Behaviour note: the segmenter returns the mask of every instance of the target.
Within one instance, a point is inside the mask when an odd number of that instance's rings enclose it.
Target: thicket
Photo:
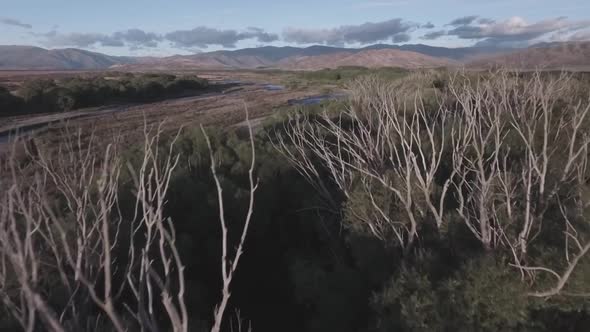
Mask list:
[[[0,116],[6,114],[10,114],[17,111],[21,109],[23,103],[22,99],[12,94],[4,87],[0,86]]]
[[[86,215],[89,225],[120,225],[112,260],[113,289],[123,288],[112,304],[130,330],[137,326],[137,293],[154,300],[150,331],[210,331],[224,288],[221,265],[224,247],[233,258],[244,228],[252,190],[251,169],[258,186],[243,254],[233,280],[222,331],[235,331],[241,321],[242,330],[269,331],[587,331],[590,326],[590,224],[588,220],[588,147],[590,140],[588,81],[585,77],[557,74],[518,74],[501,72],[488,74],[416,74],[395,82],[364,78],[350,86],[351,98],[347,103],[337,102],[323,109],[294,109],[269,121],[254,137],[256,157],[253,169],[248,130],[207,129],[209,143],[199,128],[187,128],[178,136],[159,136],[145,144],[119,150],[117,162],[117,189],[110,214],[97,214],[112,173],[82,182],[72,178],[72,192],[26,185],[2,178],[13,190],[3,191],[0,235],[12,235],[13,242],[0,241],[5,269],[12,264],[9,248],[20,248],[14,240],[44,235],[38,228],[10,229],[5,226],[43,211],[56,215],[40,215],[39,220],[60,220],[56,225],[68,225],[67,234],[83,233],[79,218]],[[88,290],[70,269],[61,278],[54,264],[38,264],[38,282],[32,287],[50,306],[62,323],[93,324],[88,330],[113,331],[113,324],[103,309],[85,296]],[[129,250],[133,246],[139,255],[147,253],[157,273],[165,263],[158,256],[162,247],[172,263],[171,248],[176,248],[183,265],[184,294],[179,297],[178,266],[173,263],[165,283],[154,282],[152,293],[135,292],[121,277],[129,268]],[[28,308],[21,284],[0,277],[5,308],[15,304]],[[104,293],[104,256],[99,253],[84,261],[85,272],[97,279],[99,299]],[[170,294],[174,308],[184,302],[188,313],[187,328],[173,326],[161,299]],[[33,184],[56,181],[45,173],[42,148],[17,168],[28,173],[35,164],[43,166]],[[148,217],[165,231],[153,227],[156,238],[164,243],[146,251],[143,219]],[[79,158],[65,159],[62,176],[80,173],[68,160],[91,164],[108,158],[89,159],[82,153]],[[34,330],[52,330],[39,314],[33,318]],[[5,326],[17,327],[18,310],[6,313]],[[84,197],[88,210],[68,204],[67,197]],[[219,198],[223,201],[227,237],[219,223]],[[138,192],[151,192],[153,200],[137,202]],[[51,204],[36,205],[43,192],[52,197]],[[174,164],[173,172],[159,172],[169,160]],[[32,253],[25,245],[22,256],[33,262]],[[209,166],[214,163],[222,193]],[[84,188],[90,188],[87,196],[73,195]],[[63,288],[70,283],[79,294]],[[170,182],[153,179],[158,174]],[[66,151],[87,151],[74,147]]]
[[[59,80],[49,79],[36,79],[25,82],[17,92],[15,96],[8,95],[0,89],[0,101],[4,106],[0,115],[10,115],[35,112],[56,112],[67,111],[79,108],[103,105],[120,102],[140,102],[157,100],[163,98],[202,90],[208,87],[208,81],[195,76],[179,76],[164,74],[123,74],[110,77],[100,77],[85,78],[79,77]]]
[[[373,76],[385,80],[396,80],[401,78],[408,74],[408,70],[401,68],[390,67],[376,68],[370,68],[358,66],[344,66],[333,69],[328,68],[314,71],[304,71],[295,73],[286,83],[289,87],[295,87],[307,84],[331,84],[345,85],[358,78],[364,76]]]

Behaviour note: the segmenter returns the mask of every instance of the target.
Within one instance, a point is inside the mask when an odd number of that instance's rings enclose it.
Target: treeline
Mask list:
[[[333,69],[328,68],[316,71],[304,72],[301,74],[303,78],[309,79],[334,81],[343,80],[349,81],[362,75],[373,75],[388,80],[400,78],[409,73],[409,70],[402,68],[391,67],[371,68],[359,66],[343,66]]]
[[[156,100],[184,93],[202,90],[208,87],[207,80],[194,76],[178,76],[166,74],[132,74],[129,73],[110,77],[102,76],[91,78],[84,78],[80,77],[56,80],[52,79],[37,79],[24,82],[15,95],[10,94],[5,88],[0,87],[0,116],[40,112],[61,112],[86,107],[105,105],[110,103],[123,102],[139,102]]]
[[[410,71],[402,68],[389,67],[375,68],[370,68],[359,66],[343,66],[333,69],[329,68],[313,71],[307,71],[297,72],[290,77],[286,83],[287,86],[294,88],[308,84],[314,84],[318,83],[325,84],[333,84],[344,85],[361,76],[375,76],[385,80],[395,80],[403,77],[410,73]]]

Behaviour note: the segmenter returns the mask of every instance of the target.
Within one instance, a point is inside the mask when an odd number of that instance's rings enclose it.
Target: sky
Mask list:
[[[334,46],[356,47],[378,43],[397,44],[419,43],[436,46],[454,47],[479,46],[523,47],[541,42],[590,40],[590,0],[304,0],[290,1],[268,0],[100,0],[0,0],[0,45],[32,45],[47,48],[60,48],[73,47],[115,55],[162,56],[261,46],[307,46],[316,44]]]

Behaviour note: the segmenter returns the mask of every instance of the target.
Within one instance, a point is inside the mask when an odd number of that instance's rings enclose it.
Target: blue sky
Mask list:
[[[119,55],[166,55],[266,45],[285,45],[302,46],[317,44],[352,47],[376,43],[419,43],[450,47],[478,45],[524,46],[541,41],[590,40],[590,1],[586,0],[397,0],[302,0],[295,1],[247,0],[212,0],[208,1],[170,0],[104,0],[100,1],[78,0],[0,0],[0,44],[34,45],[49,48],[75,47]]]

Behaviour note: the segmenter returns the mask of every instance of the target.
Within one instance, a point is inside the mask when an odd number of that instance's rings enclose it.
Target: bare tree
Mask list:
[[[521,183],[526,193],[526,203],[521,230],[518,235],[518,243],[521,259],[526,257],[528,244],[535,238],[539,231],[545,212],[556,203],[556,196],[561,189],[572,184],[577,174],[577,167],[586,165],[588,147],[590,140],[584,128],[588,122],[587,114],[590,109],[590,104],[584,106],[579,102],[568,98],[571,87],[571,74],[563,74],[555,79],[542,78],[541,73],[536,72],[522,94],[530,97],[517,99],[522,102],[510,109],[512,127],[518,134],[525,148],[526,163],[523,170]],[[551,170],[551,176],[558,179],[550,182],[549,176]],[[566,103],[559,102],[565,99]],[[566,154],[560,153],[565,150]]]
[[[545,266],[531,266],[513,265],[519,268],[530,273],[546,273],[555,278],[555,282],[554,286],[544,290],[529,292],[530,296],[546,298],[558,295],[565,296],[586,297],[590,297],[590,290],[581,290],[569,291],[566,286],[573,276],[578,265],[581,260],[587,258],[590,251],[590,241],[579,234],[569,217],[563,204],[559,204],[560,211],[565,221],[565,226],[564,235],[566,240],[564,253],[565,267],[559,272],[559,270]]]
[[[359,82],[352,88],[351,106],[335,117],[325,111],[319,120],[313,120],[306,116],[292,119],[285,131],[285,138],[279,134],[274,146],[292,162],[301,174],[323,192],[327,191],[321,172],[315,162],[319,161],[330,177],[347,199],[356,185],[363,187],[377,213],[368,218],[360,218],[378,238],[383,238],[384,229],[390,229],[400,245],[408,251],[417,237],[419,224],[430,216],[439,229],[443,224],[445,211],[444,201],[449,189],[454,172],[445,180],[439,193],[435,195],[435,175],[440,168],[443,155],[448,148],[445,128],[453,119],[453,115],[441,107],[431,113],[424,104],[420,95],[416,94],[409,107],[406,95],[397,95],[394,88],[371,77]],[[372,193],[377,185],[391,192],[405,214],[404,220],[393,220],[385,207],[381,206]]]
[[[173,331],[184,332],[188,331],[188,315],[184,297],[185,289],[184,268],[175,242],[176,238],[174,227],[171,220],[164,217],[164,210],[166,193],[169,187],[171,176],[178,163],[180,156],[173,153],[173,146],[180,132],[174,137],[165,154],[161,156],[158,149],[159,141],[163,131],[162,122],[156,129],[144,125],[144,138],[143,159],[138,171],[129,166],[134,179],[136,191],[136,211],[129,250],[128,264],[132,267],[127,270],[126,279],[137,302],[134,306],[126,305],[138,322],[141,327],[149,331],[159,331],[158,324],[154,319],[155,307],[159,304],[163,305],[166,315],[170,321]],[[140,248],[136,248],[134,244],[138,235],[143,243]],[[156,298],[157,291],[160,293],[160,299]],[[172,284],[177,288],[175,293]]]
[[[0,188],[7,188],[0,195],[0,296],[5,306],[26,331],[33,331],[40,322],[49,331],[75,331],[105,329],[117,331],[139,330],[157,332],[169,328],[177,332],[186,332],[189,328],[189,317],[184,297],[186,289],[184,267],[176,243],[176,234],[173,222],[165,217],[166,194],[179,159],[173,148],[181,130],[163,148],[164,122],[154,126],[144,123],[143,142],[138,164],[128,164],[135,199],[134,216],[125,221],[120,211],[119,200],[122,166],[120,143],[116,136],[111,142],[100,142],[93,133],[87,136],[81,131],[64,133],[64,141],[56,147],[44,146],[33,153],[29,150],[24,161],[13,157],[19,143],[15,142],[12,155],[5,160],[7,173],[1,179]],[[250,127],[252,158],[249,174],[251,186],[249,208],[239,246],[233,258],[229,257],[228,233],[223,214],[223,200],[214,158],[211,167],[219,193],[220,220],[223,230],[223,299],[216,309],[213,331],[219,331],[230,293],[230,285],[241,256],[253,210],[256,187],[254,180],[255,153],[252,132]],[[60,301],[55,300],[55,294],[63,295]]]
[[[426,108],[423,96],[408,92],[398,84],[383,84],[372,78],[362,81],[351,90],[350,107],[336,115],[325,112],[320,117],[304,116],[289,119],[284,136],[278,135],[274,146],[288,158],[298,171],[320,191],[329,192],[325,179],[329,178],[347,199],[346,211],[378,238],[387,241],[389,233],[402,248],[410,249],[422,223],[432,219],[439,228],[446,225],[448,211],[446,200],[450,199],[457,203],[456,214],[487,251],[507,250],[514,259],[512,265],[518,268],[522,277],[533,285],[537,273],[548,273],[558,279],[556,286],[546,291],[535,291],[530,295],[544,297],[568,293],[567,286],[580,262],[588,254],[587,235],[580,225],[587,221],[583,210],[590,205],[584,200],[588,176],[588,153],[590,142],[590,101],[581,97],[573,83],[571,74],[551,75],[539,72],[522,75],[500,70],[474,76],[463,71],[450,75],[445,94],[438,101],[438,108]],[[564,267],[529,266],[529,246],[548,228],[548,222],[564,224]],[[562,210],[561,218],[547,218],[547,211]],[[445,158],[449,168],[441,172],[441,164]],[[570,216],[576,210],[577,217]]]
[[[249,184],[250,188],[248,210],[246,214],[244,224],[234,257],[230,257],[229,248],[228,230],[225,218],[225,212],[223,202],[223,190],[217,173],[216,162],[210,140],[202,126],[201,129],[205,137],[210,152],[211,164],[211,171],[213,175],[218,195],[219,213],[219,220],[222,233],[222,245],[221,268],[223,285],[222,288],[222,297],[214,312],[214,322],[210,332],[219,332],[222,324],[226,308],[231,295],[230,290],[231,283],[234,277],[242,254],[254,208],[255,193],[258,187],[258,179],[255,180],[254,170],[256,161],[255,145],[253,133],[249,118],[247,106],[245,109],[250,141],[251,155],[250,167],[248,172]]]
[[[117,184],[120,170],[116,144],[108,144],[101,154],[96,154],[89,149],[83,149],[82,136],[80,132],[58,150],[56,154],[47,155],[42,151],[36,156],[32,156],[34,171],[19,167],[14,159],[9,160],[11,175],[1,221],[0,239],[3,257],[8,264],[3,264],[2,275],[3,287],[10,281],[10,271],[19,270],[17,287],[22,288],[21,305],[27,302],[29,312],[38,311],[42,320],[54,331],[66,330],[66,319],[74,327],[81,327],[76,318],[89,312],[82,312],[80,298],[89,297],[110,321],[116,331],[125,331],[122,320],[114,308],[112,284],[114,262],[110,252],[117,241],[112,236],[118,232],[121,220],[114,214],[117,197]],[[46,306],[47,301],[37,289],[42,289],[39,274],[51,273],[58,274],[63,289],[70,297],[56,313]],[[49,195],[54,192],[66,203],[66,213],[59,213],[55,206],[56,202]],[[90,146],[95,142],[92,134],[88,140]],[[103,294],[97,292],[100,281]],[[3,292],[6,298],[10,297],[9,293]]]
[[[455,98],[460,109],[460,119],[457,126],[453,131],[453,140],[457,143],[453,152],[453,168],[457,175],[457,179],[454,183],[459,206],[457,210],[465,224],[482,244],[488,250],[498,246],[501,236],[501,226],[495,218],[494,205],[495,185],[500,175],[501,150],[506,130],[506,124],[502,117],[504,112],[494,95],[486,92],[491,88],[488,82],[471,82],[464,76],[453,76],[450,85],[450,92]]]

